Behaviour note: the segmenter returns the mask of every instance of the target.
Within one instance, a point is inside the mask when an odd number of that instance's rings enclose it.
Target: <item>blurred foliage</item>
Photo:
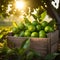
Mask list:
[[[10,26],[3,27],[2,25],[0,28],[0,42],[2,42],[5,38],[6,40],[6,36],[7,36],[10,31],[11,33],[11,30],[12,26],[8,27]]]
[[[7,40],[3,40],[5,41],[2,43],[0,43],[0,60],[53,60],[57,57],[56,56],[60,55],[59,53],[55,53],[49,54],[45,57],[44,58],[41,56],[42,55],[33,50],[29,49],[30,45],[30,39],[26,39],[22,44],[21,47],[17,48],[12,48],[12,49],[7,46]]]
[[[10,22],[0,21],[0,42],[4,40],[8,34],[10,31],[11,33],[12,23],[13,22]]]
[[[4,17],[10,15],[6,13],[6,11],[8,8],[8,4],[12,4],[11,8],[12,7],[13,7],[14,1],[15,0],[0,0],[0,15],[1,13]],[[13,9],[13,8],[12,8],[12,9]]]
[[[21,13],[22,12],[17,9],[15,9],[15,0],[0,0],[0,15],[3,15],[5,17],[10,15],[13,14],[17,16],[19,16]],[[26,3],[27,7],[25,9],[27,12],[28,10],[27,6],[28,7],[31,7],[31,9],[42,6],[45,8],[49,7],[49,4],[51,5],[50,1],[51,2],[52,1],[46,0],[24,0]],[[11,6],[10,5],[11,9],[9,12],[6,12],[6,11],[8,8],[9,3]],[[59,15],[60,8],[58,9],[57,10],[57,11]],[[48,5],[47,6],[47,7],[44,6]],[[51,8],[47,8],[49,9]]]

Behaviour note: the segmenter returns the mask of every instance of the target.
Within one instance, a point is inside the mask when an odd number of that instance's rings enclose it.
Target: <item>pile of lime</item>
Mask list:
[[[18,27],[13,27],[12,32],[13,32],[15,37],[32,37],[45,38],[47,37],[47,33],[54,32],[55,30],[54,26],[55,25],[51,26],[51,22],[48,23],[47,21],[42,21],[40,24],[38,21],[34,21],[32,22],[26,22],[28,23],[24,22],[26,23],[21,22],[16,26]]]

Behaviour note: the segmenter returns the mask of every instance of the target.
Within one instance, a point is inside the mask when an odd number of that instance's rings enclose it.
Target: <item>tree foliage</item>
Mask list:
[[[16,9],[15,8],[15,1],[17,0],[0,0],[0,14],[1,14],[5,17],[11,15],[9,14],[19,15],[20,13],[20,11]],[[51,9],[52,4],[51,6],[51,1],[49,0],[22,0],[28,3],[26,4],[28,8],[29,7],[30,7],[32,8],[30,9],[35,8],[39,6],[43,6],[48,12],[52,17],[51,11],[52,7]],[[9,12],[7,12],[9,3],[11,6],[10,5],[11,9]],[[58,8],[57,12],[59,13],[60,8],[59,10]],[[48,5],[47,6],[47,7],[44,6]],[[26,9],[27,12],[27,7]],[[53,14],[53,16],[54,16],[54,15]]]

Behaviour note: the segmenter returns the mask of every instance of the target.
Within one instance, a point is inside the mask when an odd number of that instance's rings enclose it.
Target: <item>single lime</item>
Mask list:
[[[31,23],[26,23],[25,25],[25,29],[28,29],[29,25],[31,25]]]
[[[40,35],[36,32],[32,32],[31,37],[38,37]]]
[[[28,28],[29,31],[31,32],[35,31],[36,27],[33,25],[29,25]]]
[[[33,21],[32,24],[36,26],[37,25],[39,24],[38,21]]]
[[[44,30],[46,31],[44,32],[53,32],[55,30],[50,26],[46,26]]]
[[[43,28],[47,26],[48,24],[48,22],[47,21],[43,21],[41,24]]]
[[[24,34],[25,37],[30,37],[31,36],[31,32],[27,30],[26,30]]]
[[[24,25],[23,23],[19,23],[18,26],[19,29],[22,30],[23,30],[25,26]]]
[[[37,32],[38,30],[39,32],[42,28],[42,26],[40,25],[36,25]]]
[[[13,26],[12,31],[14,34],[19,32],[19,31],[18,27],[14,27]]]
[[[52,27],[50,27],[50,32],[54,32],[54,28]]]
[[[39,31],[39,37],[42,38],[46,38],[47,36],[44,30],[40,30],[42,31]]]

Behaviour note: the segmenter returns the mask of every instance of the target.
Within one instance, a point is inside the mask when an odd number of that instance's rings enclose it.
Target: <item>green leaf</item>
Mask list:
[[[33,14],[31,14],[35,20],[37,20],[37,16],[36,16]]]
[[[22,55],[26,53],[29,49],[30,43],[30,39],[26,39],[22,44],[20,49],[19,54]]]
[[[43,20],[47,14],[47,12],[45,11],[41,14],[41,18],[39,19]]]
[[[58,57],[59,53],[51,53],[53,54],[48,54],[45,58],[45,60],[52,60],[56,58],[57,55]]]
[[[24,19],[25,23],[31,23],[27,17],[25,15]]]
[[[0,39],[2,39],[3,35],[2,33],[0,36]]]
[[[26,49],[30,46],[30,39],[29,38],[27,39],[22,43],[21,48]]]
[[[26,60],[32,60],[34,55],[35,54],[31,51],[29,52],[28,53],[26,57]]]
[[[41,54],[33,50],[30,51],[32,51],[34,55],[34,59],[38,60],[42,60],[42,58]]]
[[[29,50],[28,54],[27,52],[26,60],[34,60],[32,59],[38,60],[42,60],[42,56],[40,54],[33,50]]]

